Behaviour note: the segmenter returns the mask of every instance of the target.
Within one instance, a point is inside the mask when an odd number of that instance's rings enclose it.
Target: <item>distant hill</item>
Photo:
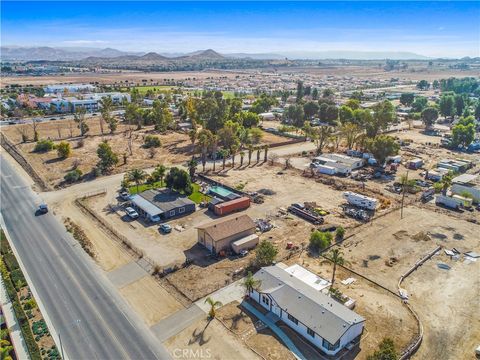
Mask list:
[[[225,54],[226,57],[234,58],[267,59],[276,59],[278,60],[287,58],[293,60],[311,60],[334,59],[363,60],[380,60],[384,59],[405,60],[428,60],[428,57],[414,53],[408,52],[382,52],[360,51],[288,51],[280,53],[237,53]]]
[[[97,57],[110,58],[128,55],[134,55],[139,53],[125,52],[110,48],[101,49],[89,48],[71,48],[65,47],[61,48],[47,47],[30,47],[2,46],[0,49],[0,54],[1,60],[18,61],[35,61],[39,60],[58,61],[64,61],[79,60],[91,57]]]

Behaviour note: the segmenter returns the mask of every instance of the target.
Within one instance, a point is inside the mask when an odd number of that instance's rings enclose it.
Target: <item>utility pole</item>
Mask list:
[[[404,202],[406,189],[408,181],[408,169],[406,175],[403,185],[402,193],[401,208],[401,219],[403,219],[403,214]]]

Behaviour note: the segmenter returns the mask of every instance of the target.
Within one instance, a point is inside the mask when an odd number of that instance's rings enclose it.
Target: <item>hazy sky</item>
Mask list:
[[[365,51],[408,51],[432,57],[441,56],[447,57],[480,56],[480,2],[423,2],[242,2],[116,2],[112,1],[100,2],[89,1],[77,2],[8,2],[1,0],[1,45],[109,47],[132,51],[185,52],[209,48],[225,53],[234,52],[326,51],[330,50]]]

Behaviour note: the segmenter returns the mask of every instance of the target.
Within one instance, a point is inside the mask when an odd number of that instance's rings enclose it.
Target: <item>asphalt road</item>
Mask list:
[[[131,311],[112,285],[78,244],[65,230],[64,226],[51,214],[35,216],[35,208],[42,201],[15,171],[14,167],[1,155],[0,161],[1,199],[0,207],[4,222],[16,250],[45,312],[49,322],[53,325],[52,334],[60,335],[66,357],[70,359],[97,359],[101,360],[114,359],[165,359],[170,357],[148,328]]]

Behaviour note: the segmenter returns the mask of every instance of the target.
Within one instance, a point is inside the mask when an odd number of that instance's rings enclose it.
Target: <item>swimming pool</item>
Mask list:
[[[234,193],[229,190],[220,186],[213,186],[209,188],[209,193],[211,193],[213,195],[217,195],[223,198],[225,198]]]

